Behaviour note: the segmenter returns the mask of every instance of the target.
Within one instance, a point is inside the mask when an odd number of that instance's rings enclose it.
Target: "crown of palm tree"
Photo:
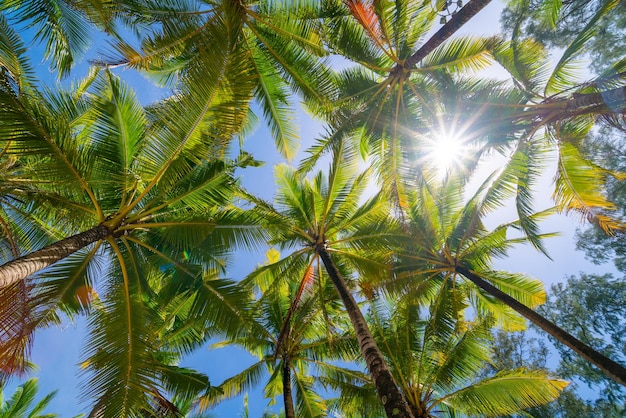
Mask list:
[[[258,357],[259,361],[220,384],[216,389],[220,394],[207,397],[201,404],[205,407],[247,391],[265,379],[265,397],[273,399],[282,394],[287,417],[314,417],[325,413],[328,408],[322,397],[317,393],[315,383],[324,377],[325,372],[341,375],[362,375],[358,372],[333,364],[336,360],[350,361],[357,356],[358,348],[352,336],[346,333],[347,325],[338,314],[339,308],[337,299],[332,297],[331,284],[318,272],[315,285],[299,296],[298,310],[293,310],[293,300],[297,297],[298,280],[290,280],[289,276],[298,278],[300,271],[290,270],[287,277],[268,270],[265,274],[248,279],[248,284],[252,286],[254,292],[261,295],[251,311],[255,315],[249,319],[257,325],[246,335],[218,343],[213,346],[239,345]],[[274,250],[269,252],[268,263],[276,262],[280,255]],[[292,399],[292,390],[295,397],[295,408]],[[315,372],[323,374],[316,378]]]
[[[547,403],[557,398],[560,392],[567,386],[567,382],[548,376],[545,371],[520,369],[502,371],[491,377],[478,378],[480,371],[489,358],[489,343],[491,338],[488,323],[484,321],[468,322],[458,315],[465,307],[455,295],[452,287],[448,286],[446,291],[441,293],[425,312],[423,306],[405,297],[391,304],[381,301],[375,304],[371,312],[372,328],[381,342],[382,349],[413,410],[415,417],[455,416],[459,414],[471,416],[499,416],[513,414],[527,408]]]
[[[165,304],[185,295],[192,317],[208,331],[220,321],[227,329],[241,318],[236,306],[244,306],[247,296],[209,272],[221,267],[232,244],[258,242],[260,237],[250,215],[232,204],[237,187],[232,170],[249,162],[247,157],[234,161],[225,160],[226,144],[237,124],[228,100],[214,97],[210,82],[194,96],[173,97],[148,109],[141,106],[132,92],[110,72],[95,72],[69,93],[63,91],[39,93],[20,52],[24,49],[8,27],[2,27],[8,31],[2,42],[15,43],[16,49],[0,48],[4,53],[0,92],[4,105],[0,113],[2,139],[8,154],[19,158],[23,171],[37,188],[28,202],[13,205],[12,212],[20,215],[11,219],[21,227],[55,225],[47,230],[47,243],[71,234],[71,236],[1,265],[2,286],[20,282],[35,272],[28,300],[37,302],[22,337],[27,337],[34,326],[56,321],[58,307],[67,313],[90,312],[90,341],[87,348],[89,384],[85,386],[85,396],[96,398],[95,412],[99,416],[118,416],[144,407],[158,390],[168,385],[173,357],[168,352],[189,349],[194,345],[168,346],[159,341],[164,313],[153,305],[158,300]],[[3,317],[8,316],[21,299],[14,296],[2,303]],[[194,336],[196,345],[208,335],[205,331]],[[220,304],[225,310],[215,309]]]
[[[513,243],[529,242],[545,253],[539,240],[553,234],[539,234],[535,222],[553,211],[550,210],[532,214],[521,220],[503,224],[490,231],[483,226],[483,216],[502,204],[508,195],[516,192],[508,186],[506,167],[495,180],[489,179],[465,204],[459,193],[459,179],[450,178],[442,187],[434,189],[427,186],[421,188],[407,210],[405,230],[407,239],[398,256],[399,265],[394,285],[418,298],[422,296],[428,304],[438,299],[447,286],[457,287],[457,279],[466,279],[473,284],[468,287],[461,283],[458,297],[471,299],[479,316],[493,315],[506,327],[524,326],[516,312],[551,335],[599,368],[611,378],[623,384],[626,380],[626,368],[583,343],[531,309],[545,301],[545,292],[540,281],[518,274],[491,270],[491,258],[505,255]],[[522,230],[527,236],[507,238],[507,230],[512,227]]]

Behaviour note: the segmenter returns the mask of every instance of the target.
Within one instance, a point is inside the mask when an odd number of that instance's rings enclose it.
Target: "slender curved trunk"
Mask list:
[[[295,410],[293,402],[292,394],[291,381],[291,366],[289,357],[286,354],[283,358],[283,371],[282,375],[283,385],[283,391],[284,405],[286,418],[296,418]]]
[[[88,230],[59,241],[41,249],[3,264],[0,268],[0,288],[25,279],[28,276],[39,271],[64,258],[92,243],[110,236],[114,232],[106,226],[102,224]]]
[[[545,331],[557,340],[568,347],[588,361],[600,369],[608,376],[622,385],[626,386],[626,368],[595,350],[573,336],[555,324],[497,288],[466,268],[457,265],[456,271],[490,294],[510,307],[529,320],[534,324]]]
[[[414,418],[409,406],[393,377],[380,350],[377,345],[357,304],[346,284],[326,249],[318,247],[317,252],[322,260],[325,267],[339,294],[348,313],[355,331],[360,348],[370,374],[374,382],[378,395],[382,402],[388,418]]]
[[[405,62],[403,68],[409,69],[413,67],[462,27],[468,21],[492,1],[490,0],[469,0],[464,7],[463,7],[442,27]]]

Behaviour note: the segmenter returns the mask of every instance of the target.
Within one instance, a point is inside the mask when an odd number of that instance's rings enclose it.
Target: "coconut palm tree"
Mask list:
[[[333,295],[332,285],[320,271],[307,270],[307,289],[295,289],[299,282],[287,276],[276,276],[269,270],[245,281],[260,297],[250,311],[254,316],[248,321],[258,324],[247,333],[237,338],[224,340],[212,346],[217,348],[234,345],[240,346],[260,359],[241,372],[227,379],[216,388],[217,395],[211,393],[201,405],[206,407],[248,391],[265,379],[265,397],[273,399],[282,394],[286,417],[317,417],[325,414],[328,408],[325,401],[316,391],[317,378],[311,375],[316,371],[323,374],[327,372],[342,375],[359,375],[363,373],[335,365],[333,361],[352,361],[358,354],[358,348],[353,337],[346,332],[347,326],[338,315],[341,306]],[[273,248],[268,253],[268,263],[279,261],[280,254]],[[293,276],[301,272],[295,270],[289,273]]]
[[[235,104],[216,97],[210,83],[192,99],[183,101],[175,97],[149,109],[142,108],[133,93],[111,73],[92,74],[70,94],[65,92],[52,93],[48,99],[33,89],[29,68],[22,64],[24,50],[18,38],[11,36],[15,60],[3,64],[1,95],[5,104],[2,110],[2,137],[8,153],[18,157],[36,155],[37,170],[30,165],[28,175],[36,182],[47,185],[40,188],[48,201],[54,201],[56,208],[64,208],[69,230],[80,230],[80,224],[92,224],[79,233],[35,253],[7,263],[0,267],[3,286],[18,281],[86,246],[90,243],[129,235],[131,229],[157,231],[165,227],[162,213],[174,213],[184,219],[183,225],[201,231],[215,228],[215,215],[205,211],[228,202],[234,185],[229,166],[221,161],[225,152],[224,142],[239,130],[237,111],[232,108]],[[192,203],[199,205],[195,215],[204,221],[192,220],[193,215],[181,214],[181,207],[187,207]],[[48,215],[43,207],[40,216],[44,219]],[[21,86],[30,86],[26,92]],[[181,196],[172,196],[180,190]]]
[[[0,135],[3,147],[23,164],[22,172],[38,189],[28,201],[15,203],[15,212],[40,225],[52,225],[46,246],[0,265],[0,286],[6,287],[32,277],[29,297],[36,315],[35,324],[43,325],[56,320],[58,307],[68,313],[89,312],[91,334],[85,366],[91,379],[85,387],[86,396],[94,397],[98,416],[126,416],[148,402],[150,394],[163,385],[168,362],[160,358],[157,327],[161,313],[154,305],[159,297],[205,295],[191,304],[195,319],[208,330],[220,321],[227,329],[241,318],[235,306],[243,306],[248,297],[210,272],[223,265],[224,258],[234,243],[253,243],[259,236],[249,214],[231,204],[237,186],[232,171],[252,161],[246,155],[233,162],[225,159],[226,143],[239,128],[237,104],[216,96],[210,81],[192,97],[173,97],[148,109],[141,106],[132,91],[109,71],[95,73],[68,91],[39,93],[21,54],[22,48],[17,37],[5,36],[1,41],[15,44],[15,48],[3,47],[0,93],[4,104],[0,112]],[[171,279],[175,281],[169,288],[162,285]],[[99,300],[97,309],[90,303]]]
[[[327,12],[324,21],[328,48],[353,64],[340,73],[333,99],[335,106],[327,117],[329,121],[328,133],[312,150],[312,154],[300,167],[309,170],[323,152],[332,149],[338,141],[356,141],[377,167],[385,188],[391,191],[397,203],[402,203],[402,171],[409,153],[427,132],[441,129],[442,120],[435,117],[447,109],[438,108],[435,98],[442,90],[446,91],[446,83],[455,73],[485,68],[490,62],[490,45],[495,41],[466,36],[450,40],[451,35],[487,4],[489,0],[471,0],[435,34],[430,35],[439,21],[439,12],[444,2],[438,2],[435,8],[432,3],[414,0],[373,2],[356,0],[355,1],[327,1]],[[435,121],[428,121],[428,114]]]
[[[548,376],[545,371],[519,369],[502,371],[491,377],[478,378],[479,373],[489,359],[490,332],[486,320],[467,321],[463,317],[463,311],[466,307],[449,288],[438,295],[426,312],[423,306],[405,295],[398,300],[379,300],[374,304],[370,314],[372,328],[396,378],[406,396],[415,417],[425,418],[462,416],[502,416],[520,413],[523,409],[552,402],[566,386],[567,382]],[[358,398],[346,397],[342,405],[345,416],[363,416],[350,412],[362,401]],[[370,410],[368,414],[374,416],[376,412]],[[370,383],[364,382],[367,387]]]
[[[438,10],[426,1],[372,2],[354,1],[328,2],[325,24],[329,49],[354,63],[341,73],[329,122],[328,132],[311,151],[311,156],[301,164],[303,170],[309,170],[321,155],[339,141],[355,141],[378,169],[385,187],[400,207],[404,204],[403,172],[413,164],[426,164],[432,157],[431,148],[443,137],[452,136],[469,145],[462,153],[470,154],[468,171],[489,150],[511,153],[522,149],[533,166],[545,159],[545,148],[559,152],[554,198],[561,212],[577,212],[610,231],[624,227],[601,210],[615,207],[602,194],[603,183],[609,175],[622,179],[624,175],[607,170],[582,156],[579,145],[599,117],[617,123],[624,105],[623,62],[619,62],[598,80],[582,84],[572,76],[572,64],[597,29],[597,21],[618,5],[619,1],[607,0],[558,60],[556,68],[552,69],[546,51],[535,41],[519,38],[517,30],[512,41],[496,36],[486,38],[450,37],[489,1],[471,0],[431,38],[425,38],[438,19]],[[486,67],[495,61],[512,75],[512,83],[491,81],[482,76],[470,78],[471,72]],[[537,174],[521,165],[519,169],[520,195],[528,192],[528,185]],[[520,217],[533,210],[521,207]]]
[[[521,220],[503,224],[489,231],[483,223],[484,216],[502,205],[504,200],[517,194],[515,189],[510,187],[510,176],[516,177],[510,165],[489,179],[466,202],[458,191],[462,189],[462,179],[450,177],[439,187],[424,186],[410,199],[406,215],[406,226],[407,240],[400,256],[397,276],[399,288],[410,289],[413,295],[426,295],[444,290],[444,284],[467,280],[473,284],[466,290],[480,315],[493,314],[505,325],[514,325],[515,318],[510,315],[514,310],[598,367],[609,376],[622,384],[626,383],[626,368],[587,346],[530,308],[545,301],[545,292],[541,283],[523,275],[491,270],[491,258],[506,255],[507,250],[514,244],[528,241],[544,252],[540,239],[550,235],[534,233],[530,236],[515,238],[507,237],[507,229],[521,229]],[[551,212],[547,211],[529,215],[528,219],[536,221]],[[525,229],[528,234],[534,227]]]
[[[269,269],[285,275],[294,269],[308,273],[317,264],[322,264],[338,292],[350,319],[366,364],[388,416],[411,416],[410,410],[389,371],[346,280],[351,277],[350,270],[360,273],[361,281],[367,286],[367,281],[375,281],[386,274],[390,255],[388,238],[389,228],[393,224],[388,217],[388,206],[379,194],[360,205],[359,202],[368,184],[367,173],[357,174],[354,150],[338,146],[327,177],[320,171],[310,180],[286,165],[276,167],[277,194],[275,207],[266,202],[256,199],[257,209],[266,222],[271,237],[269,244],[288,249],[292,252],[279,261],[259,269],[257,275]],[[312,277],[304,273],[300,282],[303,288]]]

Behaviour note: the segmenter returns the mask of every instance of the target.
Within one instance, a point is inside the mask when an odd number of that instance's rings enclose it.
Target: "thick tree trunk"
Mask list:
[[[414,418],[408,404],[405,399],[387,365],[382,353],[378,347],[358,306],[341,275],[332,260],[329,253],[323,248],[319,248],[317,252],[323,261],[324,265],[340,296],[352,322],[361,351],[377,391],[379,397],[389,418]]]
[[[283,385],[283,393],[285,412],[286,418],[296,418],[295,410],[293,402],[291,384],[291,370],[290,359],[286,354],[283,358],[283,371],[282,375]]]
[[[25,279],[28,276],[41,270],[81,249],[92,243],[105,238],[113,233],[107,226],[100,224],[100,225],[78,234],[64,239],[41,249],[3,264],[0,268],[0,288]]]
[[[555,339],[564,344],[588,361],[600,369],[608,376],[622,385],[626,386],[626,368],[598,352],[573,336],[543,316],[537,313],[497,288],[469,270],[461,266],[457,266],[456,271],[490,294],[510,307],[555,338]]]
[[[626,104],[626,86],[595,93],[583,94],[575,94],[572,98],[565,100],[565,108],[568,113],[578,113],[586,109],[591,108],[592,110],[600,107],[614,113],[624,113]]]
[[[408,69],[412,68],[457,31],[468,21],[492,1],[490,0],[469,0],[466,5],[459,10],[456,14],[419,49],[405,62],[403,68]]]

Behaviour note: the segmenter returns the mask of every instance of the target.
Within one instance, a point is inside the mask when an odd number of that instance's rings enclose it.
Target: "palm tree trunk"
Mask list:
[[[414,418],[408,404],[405,399],[387,365],[382,353],[378,347],[358,306],[336,266],[325,248],[318,248],[317,252],[321,258],[325,267],[339,294],[348,313],[355,331],[360,348],[368,369],[373,380],[379,397],[389,418]]]
[[[112,235],[113,231],[103,224],[102,224],[83,232],[64,239],[31,253],[8,262],[0,266],[0,288],[25,279],[28,276],[41,270],[81,249],[92,243]]]
[[[572,98],[565,100],[565,112],[570,113],[579,114],[585,110],[589,110],[593,111],[599,108],[614,113],[623,113],[626,102],[626,86],[615,88],[616,89],[607,90],[600,92],[584,94],[575,94]]]
[[[409,69],[413,67],[423,59],[431,52],[451,36],[468,21],[487,5],[492,1],[490,0],[469,0],[465,6],[458,11],[451,19],[424,44],[404,63],[403,68]]]
[[[456,271],[490,294],[510,307],[537,326],[545,331],[558,341],[567,346],[592,364],[599,368],[608,376],[622,385],[626,386],[626,368],[600,353],[582,342],[555,324],[497,288],[469,270],[461,266],[457,266]]]
[[[286,418],[296,418],[295,410],[293,402],[291,384],[291,370],[290,359],[286,354],[283,358],[283,371],[282,375],[283,385],[283,395],[285,411]]]

